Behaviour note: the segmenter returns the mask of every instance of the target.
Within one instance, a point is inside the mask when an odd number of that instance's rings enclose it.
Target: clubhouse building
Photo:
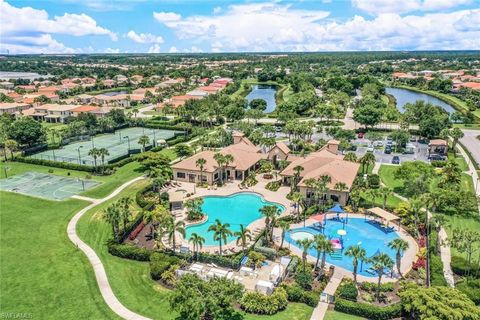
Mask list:
[[[229,154],[233,156],[233,161],[225,166],[226,181],[243,181],[253,171],[258,169],[262,160],[268,160],[276,164],[283,159],[289,163],[280,173],[284,185],[290,185],[294,179],[296,166],[304,168],[299,173],[299,181],[298,186],[299,190],[307,200],[311,198],[313,192],[307,185],[307,179],[316,179],[326,175],[330,177],[330,181],[327,186],[329,190],[324,195],[324,199],[331,199],[343,205],[347,203],[349,194],[360,167],[358,163],[343,160],[343,155],[338,153],[339,142],[331,139],[322,149],[305,156],[294,155],[284,143],[279,142],[267,152],[258,147],[241,133],[235,133],[233,137],[234,143],[218,152],[224,155]],[[173,180],[184,182],[197,183],[201,181],[209,185],[213,185],[221,180],[221,169],[214,157],[216,151],[206,150],[198,153],[173,165]],[[206,160],[201,171],[197,163],[200,158]]]

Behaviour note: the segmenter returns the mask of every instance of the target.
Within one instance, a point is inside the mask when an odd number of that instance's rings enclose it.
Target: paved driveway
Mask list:
[[[464,133],[464,137],[460,139],[461,143],[466,147],[476,161],[479,166],[480,166],[480,140],[476,138],[480,135],[480,130],[473,130],[461,129]]]

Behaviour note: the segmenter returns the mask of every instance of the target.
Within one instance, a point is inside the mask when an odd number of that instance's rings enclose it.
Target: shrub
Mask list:
[[[456,285],[456,289],[460,290],[462,292],[469,297],[469,299],[473,301],[476,305],[480,305],[480,279],[466,278],[465,280],[461,282]]]
[[[472,275],[476,278],[479,278],[480,274],[478,267],[479,266],[476,266],[472,263],[469,265],[467,260],[461,257],[457,256],[453,256],[451,262],[452,271],[456,274],[461,276]]]
[[[162,279],[162,274],[166,271],[170,269],[172,265],[177,265],[180,263],[180,259],[175,256],[171,256],[163,253],[155,252],[150,257],[150,274],[153,280],[158,280]]]
[[[380,179],[379,175],[375,174],[370,174],[367,179],[368,185],[371,188],[379,188],[380,186]]]
[[[286,308],[288,303],[286,290],[280,287],[274,291],[272,295],[268,296],[257,292],[249,292],[245,293],[240,302],[240,305],[243,310],[249,313],[259,314],[272,315]]]
[[[434,286],[444,286],[448,285],[444,277],[443,270],[443,264],[440,257],[438,255],[432,254],[431,253],[430,260],[430,269],[431,285]]]
[[[256,251],[264,255],[267,259],[272,260],[274,260],[276,256],[276,252],[275,249],[270,248],[261,246],[255,246],[255,251]]]
[[[299,272],[295,275],[295,280],[298,285],[303,288],[307,290],[311,290],[313,281],[313,277],[311,273],[307,271],[303,272],[303,271]]]
[[[274,191],[274,192],[278,190],[280,188],[281,184],[281,182],[279,181],[270,181],[272,182],[268,182],[265,187],[267,190]]]
[[[299,285],[295,284],[289,285],[283,284],[282,287],[286,290],[287,294],[288,301],[293,302],[300,302],[312,307],[316,307],[318,305],[319,301],[319,297],[317,293],[309,291],[302,289]]]
[[[140,261],[149,261],[150,259],[151,251],[145,248],[140,248],[132,245],[118,244],[112,242],[108,246],[108,250],[110,254],[123,258],[135,260]]]
[[[344,299],[355,301],[357,300],[358,292],[358,291],[353,281],[345,280],[344,280],[337,290],[336,293],[337,296]]]
[[[376,283],[368,282],[363,282],[360,284],[360,288],[364,291],[371,292],[376,292],[377,288],[377,284]],[[382,292],[390,292],[394,290],[394,284],[392,283],[383,283],[382,285],[381,283],[380,290]]]
[[[366,318],[372,320],[383,320],[396,318],[401,316],[401,304],[399,303],[394,304],[384,307],[379,307],[369,304],[351,301],[340,298],[335,299],[335,310],[341,312],[358,316]]]
[[[431,163],[431,165],[437,168],[442,168],[446,165],[447,161],[439,160],[432,160]]]
[[[151,204],[151,202],[146,200],[144,196],[145,193],[152,190],[153,186],[154,185],[150,184],[146,186],[138,191],[137,192],[135,198],[137,204],[143,209],[150,206]]]

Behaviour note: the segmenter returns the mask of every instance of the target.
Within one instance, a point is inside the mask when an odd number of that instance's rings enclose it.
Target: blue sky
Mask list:
[[[177,52],[331,51],[358,50],[429,50],[480,49],[480,0],[341,0],[267,1],[137,0],[0,0],[0,53],[47,53],[146,52],[156,53]]]

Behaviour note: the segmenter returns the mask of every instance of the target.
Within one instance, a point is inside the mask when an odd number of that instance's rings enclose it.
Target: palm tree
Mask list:
[[[331,241],[324,237],[323,242],[322,240],[320,250],[322,253],[321,270],[324,270],[326,263],[326,254],[330,254],[334,252],[334,248],[332,243],[331,242]]]
[[[215,161],[216,161],[218,166],[220,170],[220,179],[222,186],[223,184],[223,166],[225,163],[225,158],[223,154],[219,153],[215,153],[213,157]]]
[[[117,204],[115,203],[107,207],[104,211],[104,216],[107,221],[111,224],[112,228],[112,232],[115,239],[117,238],[118,234],[119,227],[119,223],[121,219],[120,215],[120,211]]]
[[[147,135],[143,135],[139,137],[138,144],[142,145],[142,152],[145,152],[145,149],[146,143],[147,145],[150,141],[149,137]]]
[[[302,250],[303,251],[302,254],[303,272],[305,272],[306,268],[306,263],[308,252],[308,250],[312,247],[313,241],[314,243],[313,239],[303,238],[305,239],[297,240],[296,243]]]
[[[317,252],[317,255],[315,265],[315,269],[317,269],[320,258],[321,253],[324,246],[325,236],[322,234],[316,234],[314,237],[314,244],[313,244]]]
[[[249,241],[253,238],[252,237],[250,230],[246,228],[244,228],[243,224],[240,224],[240,230],[235,232],[234,231],[234,236],[238,238],[237,239],[236,244],[242,246],[243,254],[244,256],[246,252],[247,241]]]
[[[266,236],[266,241],[268,242],[270,237],[271,231],[272,228],[273,230],[273,220],[275,220],[278,213],[278,209],[276,206],[272,205],[266,205],[259,209],[260,213],[265,216]]]
[[[286,234],[290,228],[290,222],[285,220],[280,220],[278,224],[279,227],[282,231],[281,240],[280,249],[282,249]]]
[[[397,239],[392,240],[388,245],[391,249],[396,250],[396,264],[397,270],[400,276],[403,278],[403,276],[401,272],[401,259],[402,253],[408,249],[410,244],[406,241],[400,238],[395,238]]]
[[[375,200],[378,196],[378,189],[369,189],[365,191],[366,195],[367,198],[371,199],[371,207],[372,209],[375,205]]]
[[[222,255],[222,240],[225,245],[227,242],[227,237],[232,235],[232,233],[229,229],[230,225],[229,223],[222,224],[222,222],[218,219],[216,219],[215,224],[212,224],[208,229],[208,231],[213,231],[214,233],[213,238],[215,241],[219,241],[219,245],[220,255]]]
[[[105,157],[110,155],[108,150],[105,148],[102,148],[98,149],[98,156],[102,157],[101,158],[102,164],[103,167],[105,164]]]
[[[353,162],[357,162],[358,160],[358,159],[355,153],[353,152],[349,152],[347,153],[346,153],[343,160]]]
[[[203,183],[203,173],[204,167],[207,161],[203,158],[200,158],[196,160],[196,167],[199,167],[200,169],[200,183]]]
[[[198,254],[199,250],[203,247],[203,243],[205,242],[205,239],[201,236],[196,233],[192,233],[191,237],[189,239],[189,243],[190,241],[193,245],[193,248],[195,259],[198,259]]]
[[[366,253],[365,249],[364,249],[358,245],[355,245],[348,247],[346,251],[345,250],[345,255],[352,258],[354,283],[358,282],[357,281],[357,274],[358,262],[361,261],[365,261],[366,259]]]
[[[294,173],[293,178],[293,186],[292,184],[293,189],[291,190],[297,190],[297,185],[300,181],[300,175],[303,170],[304,172],[304,168],[301,166],[295,166],[293,169]]]
[[[300,217],[300,204],[304,197],[300,192],[295,192],[291,195],[291,199],[295,204],[296,209],[297,213],[297,218],[299,221]]]
[[[415,233],[418,237],[419,230],[418,232],[419,215],[423,207],[423,202],[420,198],[414,197],[410,199],[409,204],[409,208],[411,213],[413,213],[414,219],[415,231]]]
[[[120,210],[120,215],[123,222],[123,229],[124,233],[126,231],[126,227],[131,215],[130,208],[131,202],[132,204],[132,199],[129,197],[122,197],[118,202]]]
[[[225,154],[227,155],[224,155],[224,164],[225,168],[229,166],[228,165],[234,161],[234,159],[233,155],[229,154]]]
[[[14,156],[14,152],[18,149],[18,144],[15,140],[9,139],[4,142],[4,148],[9,150],[11,156],[11,160],[13,160]],[[5,150],[5,161],[7,161],[7,154]]]
[[[452,137],[453,141],[452,145],[452,149],[455,153],[456,152],[455,148],[457,143],[460,138],[464,137],[464,133],[458,128],[454,128],[450,131],[449,132],[449,136]]]
[[[346,183],[342,182],[337,182],[334,187],[334,190],[343,191],[349,190],[348,189],[348,187]]]
[[[379,299],[381,282],[381,279],[386,269],[392,268],[392,267],[394,263],[390,257],[385,253],[380,253],[376,255],[369,261],[372,263],[372,267],[376,272],[378,276],[378,279],[376,295],[377,300]]]
[[[99,149],[98,149],[94,147],[95,148],[90,149],[88,153],[89,156],[93,157],[94,161],[94,165],[96,168],[97,164],[97,159],[99,155]]]
[[[175,236],[176,232],[180,233],[184,238],[185,236],[185,223],[182,221],[176,221],[172,218],[165,224],[165,228],[164,233],[168,236],[168,240],[172,247],[173,252],[175,252],[176,246],[176,238]]]
[[[391,188],[384,186],[386,187],[381,187],[379,191],[383,201],[382,204],[382,208],[384,209],[386,208],[386,204],[388,196],[392,195],[393,194],[393,190]]]
[[[373,153],[372,152],[368,152],[362,157],[361,157],[359,161],[360,161],[362,168],[362,173],[366,173],[366,171],[365,169],[369,167],[371,164],[375,164],[375,157]]]
[[[150,224],[150,233],[152,240],[155,236],[156,227],[159,221],[159,216],[157,211],[155,210],[145,210],[143,214],[143,220],[145,224]]]

